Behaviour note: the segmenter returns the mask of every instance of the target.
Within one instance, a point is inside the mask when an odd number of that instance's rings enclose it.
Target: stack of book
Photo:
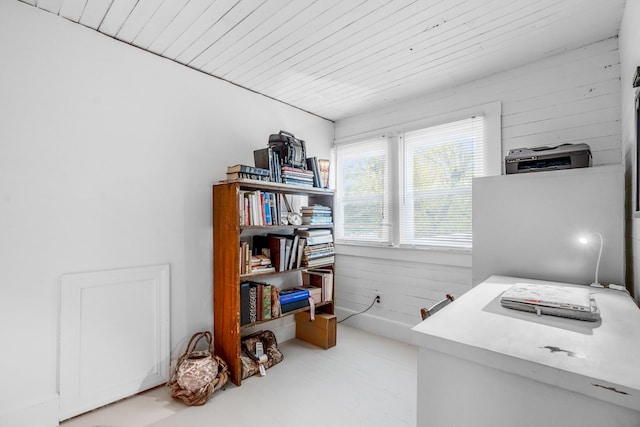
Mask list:
[[[308,289],[303,289],[295,288],[293,289],[286,289],[279,292],[279,296],[281,311],[284,314],[291,311],[306,307],[309,305],[309,298],[310,294]]]
[[[314,185],[314,175],[312,171],[288,166],[283,166],[281,169],[282,172],[281,177],[283,183],[294,185],[310,186],[313,187]]]
[[[251,273],[258,273],[275,272],[275,268],[273,267],[269,256],[264,254],[260,254],[256,255],[251,255]]]
[[[297,230],[296,234],[305,239],[305,245],[302,256],[301,265],[307,267],[313,267],[335,263],[335,251],[333,243],[333,237],[330,229],[310,229],[308,230]]]
[[[268,250],[266,251],[258,249],[257,254],[251,247],[248,241],[240,241],[240,274],[244,275],[247,274],[253,274],[260,273],[275,272],[276,270],[272,265]]]
[[[263,181],[269,181],[270,177],[270,173],[268,169],[259,168],[240,164],[236,165],[227,167],[227,180],[245,179],[249,179]]]
[[[331,209],[330,207],[316,204],[312,206],[306,206],[301,208],[303,224],[308,225],[327,225],[333,223]]]

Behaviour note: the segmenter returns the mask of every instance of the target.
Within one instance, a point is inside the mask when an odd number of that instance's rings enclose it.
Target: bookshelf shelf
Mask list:
[[[281,272],[275,271],[276,272],[271,271],[267,272],[256,272],[245,274],[240,274],[240,280],[249,280],[259,278],[266,276],[280,275],[290,273],[299,273],[308,269],[319,269],[331,267],[335,264],[333,263],[326,263],[324,264],[315,265],[312,267],[304,267],[285,270]]]
[[[269,232],[277,230],[294,230],[313,229],[317,229],[332,228],[335,226],[331,223],[326,224],[311,224],[313,225],[307,224],[297,226],[291,225],[277,225],[255,226],[257,225],[249,226],[240,226],[240,231],[249,230],[253,230],[264,231]]]
[[[302,286],[302,273],[307,267],[293,268],[278,272],[273,271],[245,273],[241,258],[241,244],[246,245],[258,236],[266,236],[272,234],[293,235],[299,230],[329,229],[333,234],[333,224],[293,225],[241,225],[243,199],[247,192],[260,192],[281,195],[298,197],[300,206],[310,206],[318,204],[334,209],[334,191],[326,189],[253,180],[241,179],[230,181],[226,181],[213,185],[213,270],[214,344],[215,352],[228,363],[232,382],[237,385],[241,385],[241,363],[240,359],[242,330],[249,327],[288,317],[300,312],[309,311],[309,307],[289,311],[278,318],[241,325],[241,307],[240,284],[247,281],[258,281],[277,286],[280,290]],[[333,297],[331,300],[315,304],[318,311],[333,314],[335,309]],[[334,262],[328,262],[308,268],[334,270]]]
[[[280,319],[294,315],[300,312],[305,312],[309,311],[309,307],[305,307],[300,309],[292,310],[282,315],[276,319]],[[260,321],[241,326],[241,329],[249,328],[250,327],[269,322],[275,319],[270,319],[268,320]],[[333,304],[333,302],[322,302],[315,305],[316,309],[318,309],[321,307],[326,307]]]

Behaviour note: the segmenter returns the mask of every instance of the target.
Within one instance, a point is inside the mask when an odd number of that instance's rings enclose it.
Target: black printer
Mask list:
[[[552,147],[519,148],[510,150],[508,154],[505,158],[505,168],[506,174],[511,174],[553,170],[577,168],[588,167],[592,166],[592,157],[590,148],[586,143],[570,144],[569,143]]]

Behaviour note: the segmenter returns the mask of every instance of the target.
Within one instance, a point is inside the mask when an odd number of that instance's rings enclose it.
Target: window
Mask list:
[[[487,175],[500,175],[502,164],[500,157],[500,102],[421,122],[415,122],[381,131],[385,136],[363,139],[356,142],[336,142],[335,155],[336,198],[336,242],[369,244],[404,247],[472,248],[472,178]]]
[[[336,223],[336,239],[361,242],[390,243],[389,232],[390,227],[389,218],[389,152],[386,137],[369,140],[337,147],[336,152],[336,177],[339,184],[337,188],[337,201],[335,209]]]
[[[484,118],[476,116],[471,118],[403,133],[399,138],[403,152],[403,176],[401,188],[402,196],[400,203],[400,245],[437,245],[471,247],[471,219],[472,177],[481,175],[483,168],[482,156],[483,150]]]

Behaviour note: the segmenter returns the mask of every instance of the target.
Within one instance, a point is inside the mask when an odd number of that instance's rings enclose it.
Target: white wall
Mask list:
[[[225,177],[226,165],[253,162],[252,151],[266,146],[268,135],[284,128],[307,140],[309,155],[328,156],[333,135],[332,123],[116,41],[88,29],[16,1],[2,0],[0,4],[0,281],[0,367],[0,425],[52,426],[56,412],[59,291],[61,274],[167,263],[171,264],[171,343],[174,355],[194,331],[212,328],[211,184]]]
[[[633,286],[635,298],[640,304],[640,272],[640,244],[640,215],[634,215],[635,203],[634,167],[636,156],[635,109],[634,110],[635,97],[640,89],[631,87],[636,68],[640,65],[640,27],[638,23],[640,19],[640,3],[636,1],[627,1],[625,8],[619,36],[621,73],[621,119],[622,141],[626,181],[626,233],[627,255],[626,259],[627,267],[627,282]]]
[[[617,38],[612,38],[451,89],[419,97],[414,100],[336,122],[335,139],[346,139],[361,134],[496,101],[502,102],[502,157],[514,148],[584,142],[590,144],[595,164],[621,164],[620,111],[620,73]],[[378,249],[364,252],[356,247],[340,245],[336,281],[340,286],[337,291],[338,305],[345,314],[363,310],[369,305],[376,290],[384,292],[383,303],[375,306],[369,311],[348,321],[363,328],[408,341],[408,329],[420,321],[419,308],[431,305],[448,293],[458,296],[471,287],[471,253],[465,253],[410,250]]]

